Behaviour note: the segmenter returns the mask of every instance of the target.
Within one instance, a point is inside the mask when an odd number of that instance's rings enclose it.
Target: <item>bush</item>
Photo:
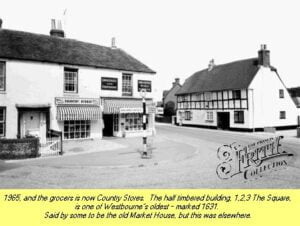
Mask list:
[[[18,159],[31,158],[38,157],[39,155],[39,138],[25,138],[21,139],[0,139],[0,159]]]

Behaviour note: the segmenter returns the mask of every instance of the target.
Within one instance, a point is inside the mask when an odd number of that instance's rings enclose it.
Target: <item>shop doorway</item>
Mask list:
[[[228,130],[230,127],[230,113],[228,112],[218,112],[217,115],[217,126],[219,129]]]
[[[103,121],[104,125],[103,132],[103,136],[113,136],[113,114],[103,114]]]

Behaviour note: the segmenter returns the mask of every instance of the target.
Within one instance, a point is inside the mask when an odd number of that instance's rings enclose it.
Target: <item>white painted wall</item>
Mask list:
[[[256,128],[270,127],[287,126],[293,126],[297,124],[297,109],[287,90],[279,78],[276,73],[271,71],[270,68],[261,67],[253,80],[250,85],[249,88],[253,90],[253,100],[248,102],[251,103],[251,108],[253,108],[254,116],[253,114],[254,126]],[[280,111],[286,111],[286,119],[279,119]],[[284,98],[279,98],[279,89],[284,89]],[[255,104],[252,106],[252,102]]]
[[[103,97],[122,97],[122,75],[123,71],[102,70],[98,72],[98,80],[97,84],[90,84],[89,85],[88,87],[94,86],[96,89],[95,85],[96,85],[99,90],[101,89],[101,77],[108,77],[117,78],[118,80],[118,89],[117,91],[105,90],[101,90],[100,94],[102,98]],[[146,98],[153,98],[154,96],[154,92],[153,82],[154,76],[153,74],[139,73],[125,72],[124,70],[124,73],[132,74],[133,92],[133,98],[141,98],[140,94],[138,91],[138,80],[146,80],[151,81],[152,88],[151,91],[146,94]],[[94,80],[90,80],[89,82],[95,82]]]
[[[230,127],[233,128],[251,128],[251,122],[252,124],[251,115],[251,111],[250,111],[246,109],[245,110],[241,109],[235,109],[238,111],[244,111],[244,123],[235,123],[234,120],[234,112],[235,110],[228,109],[220,110],[199,110],[191,109],[186,111],[191,111],[193,116],[191,120],[185,120],[183,116],[182,124],[193,125],[213,126],[216,127],[217,125],[217,113],[220,112],[229,112],[230,114]],[[227,94],[227,91],[222,91],[223,93],[224,98],[228,98],[226,97],[232,98],[232,90],[229,90]],[[207,121],[207,115],[206,117],[207,112],[213,112],[213,121]],[[247,90],[242,88],[241,93],[241,98],[246,98],[247,96]],[[218,92],[210,92],[213,99],[217,99]],[[196,94],[192,94],[191,98],[193,99],[191,100],[198,101],[197,96]],[[234,108],[232,107],[234,106],[232,101],[229,101],[226,107]],[[179,111],[183,111],[184,112],[186,110],[178,110],[177,113],[177,117],[179,120],[180,116]],[[250,110],[250,106],[248,101],[248,106]],[[188,96],[188,100],[190,98],[189,94]],[[245,101],[245,105],[246,107],[246,103]],[[248,95],[249,97],[249,92]]]
[[[50,128],[56,130],[62,130],[62,124],[56,120],[56,114],[55,97],[98,98],[101,96],[122,97],[121,88],[122,90],[122,71],[114,70],[109,70],[86,67],[78,67],[74,64],[74,68],[78,68],[78,83],[79,81],[78,93],[74,94],[67,94],[63,92],[64,67],[69,67],[71,66],[46,63],[0,59],[2,61],[6,61],[6,91],[0,93],[0,106],[6,106],[7,111],[6,124],[6,138],[16,138],[17,134],[17,111],[16,104],[51,104],[50,121]],[[118,91],[101,91],[101,76],[106,77],[118,77]],[[137,80],[149,80],[153,82],[154,77],[152,74],[140,73],[133,73],[133,97],[141,98],[137,90]],[[91,133],[93,137],[102,137],[102,129],[99,129],[102,121],[100,120],[92,124]],[[147,98],[153,98],[153,92],[147,94]]]
[[[192,112],[192,118],[191,120],[187,120],[183,119],[182,122],[183,124],[192,125],[196,125],[211,126],[216,127],[217,125],[217,112],[230,112],[230,127],[233,128],[249,128],[251,127],[250,122],[250,114],[248,110],[243,110],[244,112],[244,122],[243,124],[239,123],[234,123],[234,110],[223,110],[225,111],[219,110],[187,110]],[[213,121],[207,121],[206,118],[206,111],[213,112]],[[177,117],[179,120],[180,116],[179,111],[177,111]],[[185,110],[180,110],[184,112]]]

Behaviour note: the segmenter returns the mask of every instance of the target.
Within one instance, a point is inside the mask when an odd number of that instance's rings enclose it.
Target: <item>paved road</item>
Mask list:
[[[0,187],[5,188],[300,188],[300,141],[295,139],[286,139],[282,144],[283,149],[295,155],[288,158],[288,166],[276,171],[272,171],[256,179],[244,180],[240,175],[227,180],[220,180],[216,174],[216,167],[219,163],[215,151],[222,145],[236,142],[242,145],[251,143],[270,135],[257,135],[224,131],[182,127],[178,127],[167,125],[158,125],[156,138],[152,138],[153,156],[152,160],[141,160],[138,151],[140,147],[140,138],[114,139],[108,140],[124,148],[113,150],[88,153],[83,153],[76,155],[66,155],[62,157],[49,158],[12,162],[6,162],[0,161]]]

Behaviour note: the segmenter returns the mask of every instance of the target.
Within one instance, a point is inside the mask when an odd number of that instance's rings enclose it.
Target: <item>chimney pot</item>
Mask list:
[[[56,25],[56,21],[55,19],[51,19],[51,27],[50,34],[51,36],[60,37],[64,38],[65,36],[65,34],[63,30],[62,29],[61,21],[59,20],[58,20]],[[57,24],[57,28],[56,26]]]
[[[179,78],[175,78],[175,82],[178,84],[180,84],[180,79]]]
[[[0,19],[0,30],[2,28],[2,24],[3,22],[1,18]]]
[[[112,49],[116,49],[117,48],[116,45],[116,39],[114,36],[111,40],[111,47]]]
[[[214,60],[215,59],[211,59],[209,62],[208,69],[208,71],[211,71],[215,65]]]
[[[56,29],[55,20],[56,19],[51,19],[51,29]]]
[[[261,50],[266,50],[267,49],[267,45],[265,44],[261,44]]]

